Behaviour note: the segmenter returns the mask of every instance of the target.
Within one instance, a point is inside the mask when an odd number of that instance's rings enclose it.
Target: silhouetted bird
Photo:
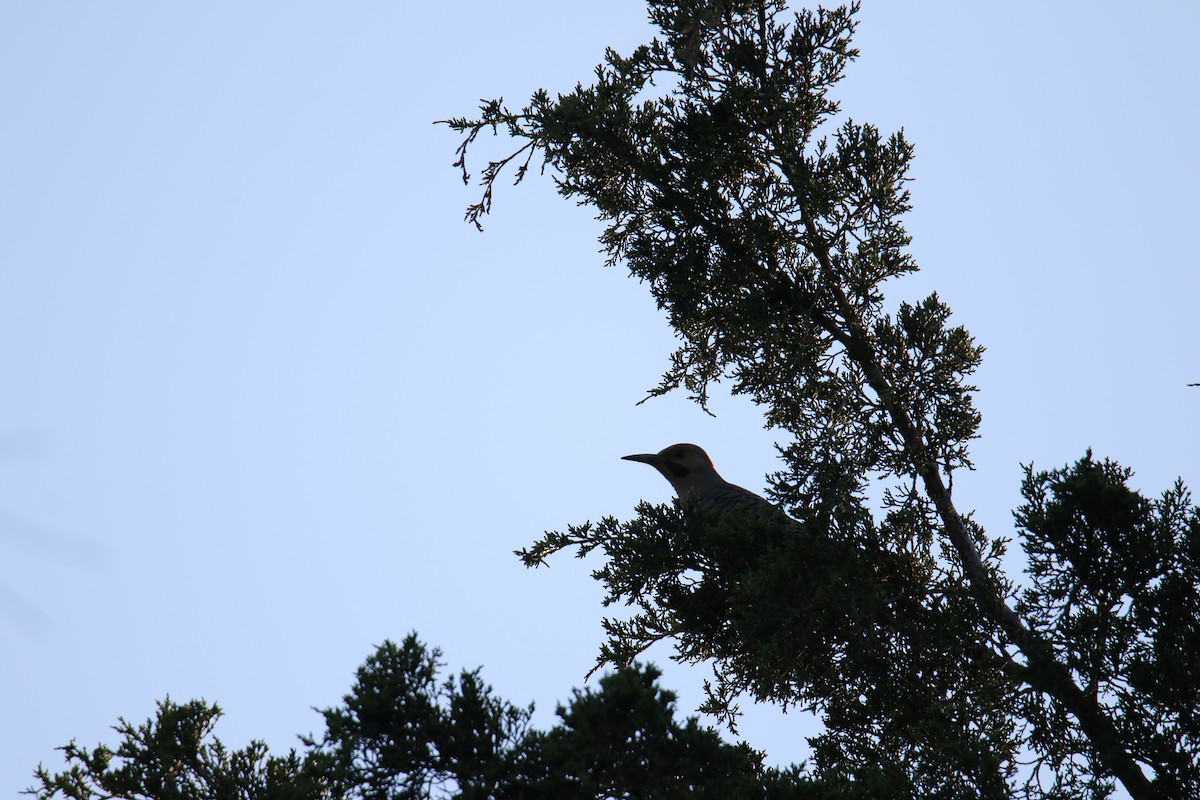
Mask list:
[[[680,443],[670,446],[655,454],[639,454],[624,456],[623,459],[649,464],[659,471],[671,484],[681,500],[694,493],[700,508],[721,513],[758,513],[768,509],[777,510],[776,506],[764,498],[744,488],[725,481],[716,471],[710,458],[702,448],[693,444]]]

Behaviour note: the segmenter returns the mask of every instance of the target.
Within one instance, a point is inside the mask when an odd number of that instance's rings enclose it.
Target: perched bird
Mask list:
[[[702,448],[693,444],[680,443],[670,446],[655,454],[639,454],[624,456],[623,459],[648,464],[658,470],[672,485],[677,495],[682,499],[693,493],[701,508],[719,513],[760,513],[766,509],[777,510],[768,500],[744,488],[725,481],[716,471],[710,458]]]

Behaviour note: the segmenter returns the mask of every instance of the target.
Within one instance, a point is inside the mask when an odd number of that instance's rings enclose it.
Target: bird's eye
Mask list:
[[[666,466],[676,478],[685,478],[690,472],[690,470],[675,463],[667,462]]]

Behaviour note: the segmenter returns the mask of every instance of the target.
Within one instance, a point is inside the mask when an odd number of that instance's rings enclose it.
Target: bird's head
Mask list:
[[[680,498],[685,497],[689,491],[701,492],[712,486],[723,482],[713,466],[712,461],[703,449],[693,444],[680,443],[670,446],[655,454],[639,454],[624,456],[623,459],[648,464],[658,470],[671,484]]]

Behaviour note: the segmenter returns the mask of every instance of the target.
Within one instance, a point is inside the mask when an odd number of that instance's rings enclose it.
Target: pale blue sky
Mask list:
[[[479,98],[502,95],[518,106],[538,85],[560,91],[588,78],[607,44],[626,52],[647,34],[641,2],[563,3],[128,2],[3,4],[0,8],[0,630],[0,797],[26,787],[37,761],[59,765],[58,744],[109,741],[117,716],[142,721],[161,697],[215,699],[228,713],[218,732],[233,747],[259,736],[283,750],[320,725],[311,707],[336,703],[375,644],[415,629],[457,668],[478,666],[506,699],[538,702],[542,723],[590,667],[601,636],[595,565],[565,557],[529,573],[510,554],[547,530],[669,498],[665,480],[618,457],[688,440],[706,446],[726,478],[756,489],[775,466],[771,435],[748,402],[718,396],[713,420],[678,396],[634,407],[665,366],[672,335],[643,287],[601,262],[590,212],[558,199],[548,178],[501,190],[484,235],[461,223],[463,207],[476,198],[450,169],[457,137],[431,120],[472,112]],[[1056,467],[1092,448],[1137,470],[1136,485],[1156,493],[1179,475],[1199,485],[1200,376],[1195,239],[1200,10],[1187,3],[888,3],[867,1],[857,43],[864,53],[840,91],[849,114],[907,134],[917,147],[910,228],[922,273],[896,287],[907,298],[937,289],[988,350],[978,380],[984,420],[975,473],[955,481],[960,500],[995,534],[1009,534],[1022,461]],[[776,763],[804,757],[802,720],[753,714],[743,732]],[[705,670],[670,669],[666,682],[694,709]]]

